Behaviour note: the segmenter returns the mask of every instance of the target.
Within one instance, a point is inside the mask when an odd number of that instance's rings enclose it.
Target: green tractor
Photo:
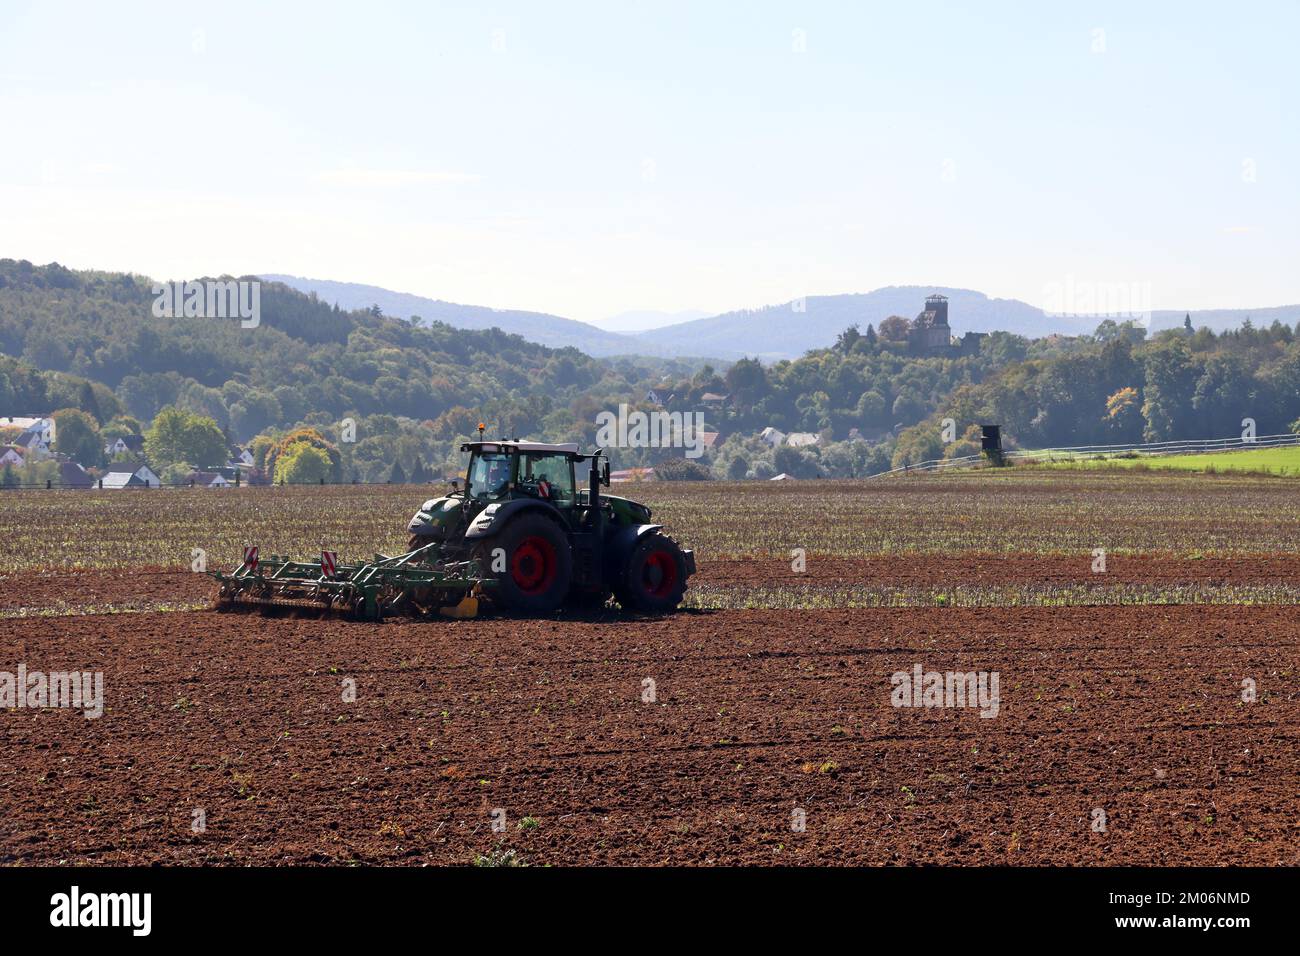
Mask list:
[[[426,501],[409,523],[410,552],[420,551],[424,563],[441,567],[472,560],[481,574],[495,585],[488,592],[495,603],[521,613],[546,613],[565,605],[600,605],[612,594],[625,610],[660,614],[678,608],[695,567],[693,551],[683,549],[651,521],[651,509],[631,500],[600,493],[609,483],[609,464],[601,450],[583,455],[576,444],[548,444],[516,440],[480,441],[465,443],[460,450],[471,454],[466,476],[447,496]],[[586,470],[587,487],[580,488],[577,482]]]

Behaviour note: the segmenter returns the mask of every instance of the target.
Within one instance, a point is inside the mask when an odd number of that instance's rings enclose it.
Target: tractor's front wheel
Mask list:
[[[529,613],[548,613],[560,607],[568,594],[572,575],[572,555],[567,536],[552,520],[541,516],[524,514],[510,521],[504,531],[475,548],[481,571],[497,579],[496,599],[508,609]]]
[[[672,537],[651,531],[640,539],[618,577],[614,595],[625,610],[656,614],[674,611],[682,600],[686,589],[688,576],[685,555]]]
[[[425,546],[432,543],[435,539],[431,537],[417,535],[413,535],[409,538],[407,548],[408,552],[414,551]]]

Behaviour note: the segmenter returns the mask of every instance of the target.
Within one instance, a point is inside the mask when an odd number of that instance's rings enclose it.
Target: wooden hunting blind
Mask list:
[[[1000,466],[1005,463],[1003,455],[1000,425],[992,424],[982,424],[981,429],[981,443],[982,451],[994,465]]]

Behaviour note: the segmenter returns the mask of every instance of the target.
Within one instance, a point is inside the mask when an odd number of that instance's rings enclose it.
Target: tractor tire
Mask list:
[[[687,586],[687,570],[685,556],[680,548],[672,538],[657,532],[650,532],[643,536],[616,577],[615,596],[624,610],[653,614],[674,612],[682,600]]]
[[[561,607],[569,592],[572,574],[572,554],[567,535],[551,519],[535,514],[524,514],[511,521],[503,531],[477,546],[475,551],[482,573],[496,578],[499,583],[493,596],[498,603],[510,610],[528,614],[549,613]],[[494,552],[499,548],[504,550],[504,570],[493,570]]]

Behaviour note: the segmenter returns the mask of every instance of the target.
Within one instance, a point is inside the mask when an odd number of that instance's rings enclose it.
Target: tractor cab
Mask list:
[[[582,456],[576,444],[555,445],[527,442],[468,442],[461,450],[470,452],[465,485],[466,502],[474,512],[489,504],[530,498],[548,504],[560,512],[571,528],[581,524],[575,464],[596,456]]]

